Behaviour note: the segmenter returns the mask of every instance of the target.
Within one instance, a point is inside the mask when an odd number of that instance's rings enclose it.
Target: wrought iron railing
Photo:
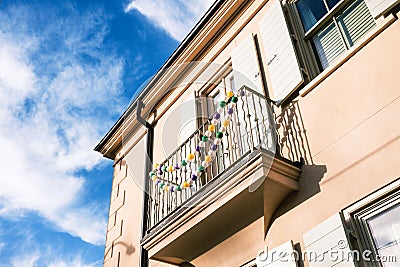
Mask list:
[[[169,156],[150,173],[148,216],[148,230],[155,225],[178,207],[182,205],[198,191],[216,177],[222,173],[244,155],[258,147],[266,149],[273,153],[277,152],[277,136],[275,124],[275,116],[271,107],[272,102],[263,95],[247,87],[243,86],[234,96],[228,94],[227,99],[222,104],[223,108],[216,110],[205,123],[201,126]]]

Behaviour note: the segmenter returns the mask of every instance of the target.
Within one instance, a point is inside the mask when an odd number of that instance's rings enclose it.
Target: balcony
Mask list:
[[[147,234],[140,243],[148,250],[151,258],[166,262],[177,264],[192,260],[225,239],[264,215],[264,234],[268,230],[270,219],[277,207],[288,194],[298,189],[297,180],[300,174],[300,164],[292,160],[301,153],[290,134],[295,132],[293,128],[289,129],[287,120],[293,121],[293,115],[286,116],[284,111],[278,117],[274,113],[271,102],[264,96],[244,86],[234,95],[228,95],[225,101],[220,103],[214,114],[207,120],[163,162],[155,166],[150,175]],[[282,156],[282,151],[287,151],[287,156]]]

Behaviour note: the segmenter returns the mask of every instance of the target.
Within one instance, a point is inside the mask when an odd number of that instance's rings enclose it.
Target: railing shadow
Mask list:
[[[299,162],[303,163],[300,177],[299,178],[299,190],[290,194],[281,205],[274,215],[275,219],[279,217],[308,199],[317,194],[321,191],[320,186],[320,182],[327,171],[326,165],[315,165],[313,161],[306,130],[298,102],[299,101],[293,101],[282,109],[280,114],[276,113],[277,114],[275,118],[278,138],[277,137],[278,147],[280,151],[280,155],[285,158],[289,159],[294,162]]]
[[[307,134],[302,117],[299,106],[298,101],[292,101],[290,104],[284,107],[279,115],[277,115],[275,119],[278,137],[278,143],[280,150],[280,155],[294,162],[299,161],[304,161],[305,164],[313,164],[313,161],[307,137]]]

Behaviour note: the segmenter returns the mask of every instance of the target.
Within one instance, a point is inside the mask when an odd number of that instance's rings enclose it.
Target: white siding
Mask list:
[[[266,62],[271,82],[271,86],[274,93],[274,100],[279,101],[283,100],[302,84],[303,79],[288,28],[286,23],[281,5],[279,0],[275,0],[259,24],[261,39],[266,57]]]
[[[349,258],[350,252],[345,231],[343,227],[341,216],[337,213],[320,224],[308,232],[304,234],[303,238],[305,247],[305,251],[307,251],[307,255],[310,267],[327,267],[336,266],[355,267],[352,258]]]
[[[263,89],[258,60],[254,39],[252,34],[242,41],[239,44],[231,53],[231,57],[235,80],[234,79],[236,89],[239,89],[242,85],[246,85],[256,91],[264,94]]]
[[[365,2],[370,10],[374,18],[377,18],[382,15],[386,13],[389,9],[393,7],[397,4],[400,3],[400,0],[365,0]]]
[[[259,255],[256,259],[257,267],[295,267],[297,266],[293,245],[292,241],[289,241],[271,250],[268,250],[268,253],[263,255]]]

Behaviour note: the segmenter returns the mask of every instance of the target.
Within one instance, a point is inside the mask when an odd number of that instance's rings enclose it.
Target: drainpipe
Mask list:
[[[142,218],[142,233],[141,231],[142,239],[146,235],[148,218],[148,208],[149,194],[148,196],[149,186],[148,179],[146,179],[147,175],[151,170],[151,163],[153,160],[153,149],[154,129],[152,125],[142,117],[141,112],[144,107],[143,103],[139,98],[137,102],[136,116],[137,120],[144,126],[147,128],[146,143],[146,151],[147,155],[145,164],[144,181],[143,203]],[[148,267],[149,265],[148,253],[146,249],[145,250],[142,245],[140,248],[140,267]]]

